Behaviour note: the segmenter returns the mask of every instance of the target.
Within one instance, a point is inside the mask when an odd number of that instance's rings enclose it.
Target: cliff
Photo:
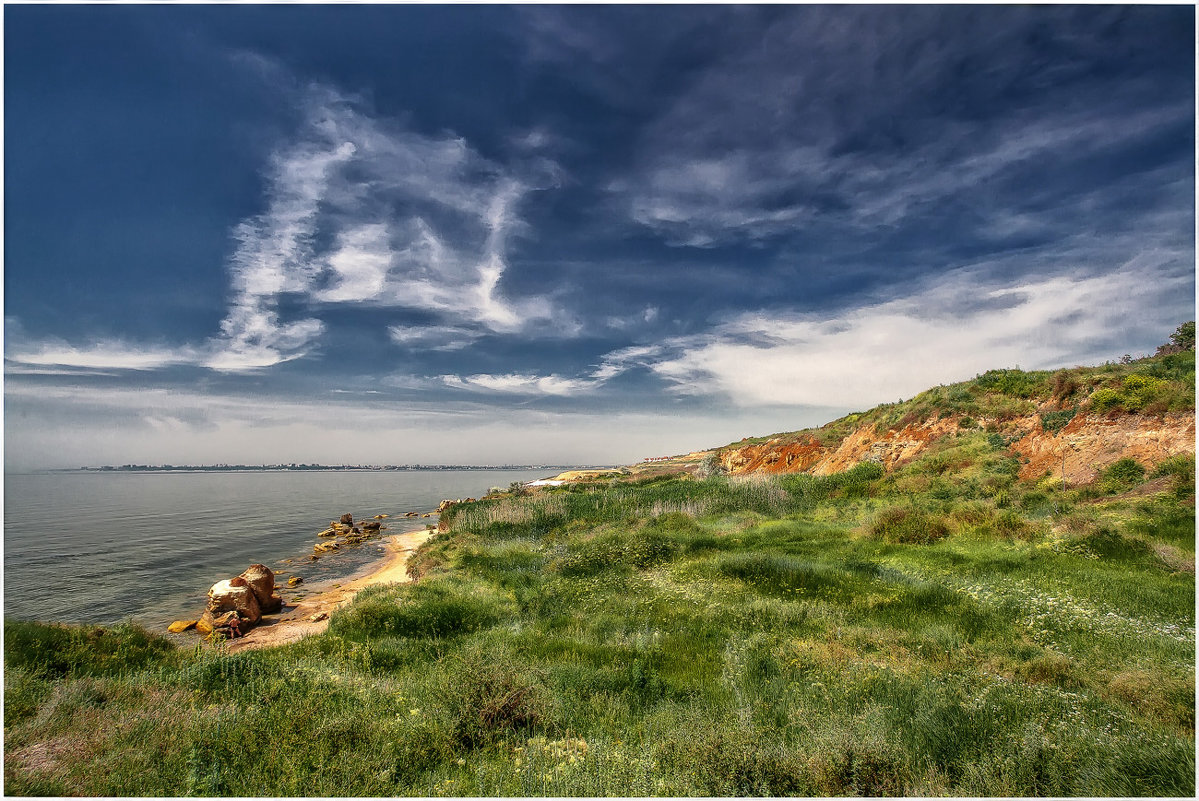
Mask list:
[[[823,445],[815,434],[772,437],[764,443],[730,446],[705,453],[714,453],[729,474],[806,472],[821,475],[844,471],[864,461],[880,462],[888,471],[918,458],[934,441],[962,430],[964,420],[987,428],[1002,426],[1009,451],[1022,461],[1020,478],[1033,479],[1048,475],[1061,477],[1064,466],[1067,483],[1083,485],[1094,480],[1102,469],[1127,456],[1151,468],[1172,455],[1195,452],[1195,411],[1155,415],[1133,414],[1110,416],[1080,412],[1058,433],[1044,428],[1042,415],[1036,414],[1005,420],[974,419],[957,415],[920,420],[902,427],[878,432],[873,424],[862,424],[835,446]]]
[[[705,473],[717,463],[729,474],[807,472],[818,476],[844,471],[862,462],[877,462],[889,471],[919,457],[937,440],[965,430],[983,429],[996,447],[1004,448],[1021,463],[1020,478],[1063,477],[1072,486],[1092,482],[1103,469],[1122,458],[1131,458],[1151,469],[1174,454],[1195,454],[1195,360],[1193,323],[1179,327],[1169,344],[1163,345],[1153,357],[1052,371],[992,370],[969,381],[935,387],[907,400],[848,415],[818,428],[761,437],[630,468],[639,475],[685,471]]]

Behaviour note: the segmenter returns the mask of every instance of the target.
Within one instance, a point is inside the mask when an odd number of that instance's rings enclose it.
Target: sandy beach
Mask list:
[[[388,553],[382,562],[372,572],[320,593],[296,602],[287,604],[279,615],[266,616],[262,622],[242,637],[227,643],[228,652],[233,653],[244,650],[281,645],[297,641],[307,636],[323,632],[329,624],[329,616],[338,608],[350,602],[362,588],[376,584],[401,583],[410,581],[406,571],[409,557],[418,547],[437,532],[423,528],[390,535],[386,538]],[[323,613],[327,614],[324,619],[313,621],[313,617]]]

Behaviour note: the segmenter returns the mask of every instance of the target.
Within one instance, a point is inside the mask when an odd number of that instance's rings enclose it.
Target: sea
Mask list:
[[[318,533],[347,511],[356,521],[386,514],[384,535],[419,529],[437,522],[437,516],[405,518],[405,512],[432,513],[442,500],[482,496],[491,488],[550,477],[559,469],[497,469],[238,471],[62,471],[4,475],[3,615],[5,619],[114,625],[128,620],[160,632],[174,619],[197,619],[203,610],[209,586],[243,572],[252,563],[262,563],[279,573],[277,582],[284,585],[291,574],[304,578],[299,587],[282,590],[286,600],[297,600],[369,572],[385,554],[385,544],[378,538],[309,560]]]

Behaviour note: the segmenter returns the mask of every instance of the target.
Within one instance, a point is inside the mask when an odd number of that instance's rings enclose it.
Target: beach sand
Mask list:
[[[231,653],[258,648],[288,644],[313,634],[321,633],[328,627],[329,618],[313,622],[312,617],[323,612],[330,615],[338,608],[350,602],[360,589],[374,584],[401,583],[410,581],[406,571],[409,555],[436,532],[424,528],[392,535],[387,538],[388,553],[383,562],[372,572],[300,601],[287,604],[279,615],[269,616],[244,636],[226,643],[227,652]]]

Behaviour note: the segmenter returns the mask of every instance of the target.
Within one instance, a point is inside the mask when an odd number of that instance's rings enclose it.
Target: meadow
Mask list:
[[[317,796],[727,795],[1192,796],[1195,790],[1194,457],[1176,457],[1152,469],[1123,459],[1088,486],[1063,488],[1059,480],[1022,481],[1001,437],[965,428],[891,474],[870,462],[832,476],[668,476],[503,492],[446,511],[448,530],[429,541],[409,564],[415,583],[370,587],[336,615],[327,633],[290,646],[230,655],[217,648],[176,649],[134,626],[100,629],[8,622],[5,628],[5,791],[10,794]]]

